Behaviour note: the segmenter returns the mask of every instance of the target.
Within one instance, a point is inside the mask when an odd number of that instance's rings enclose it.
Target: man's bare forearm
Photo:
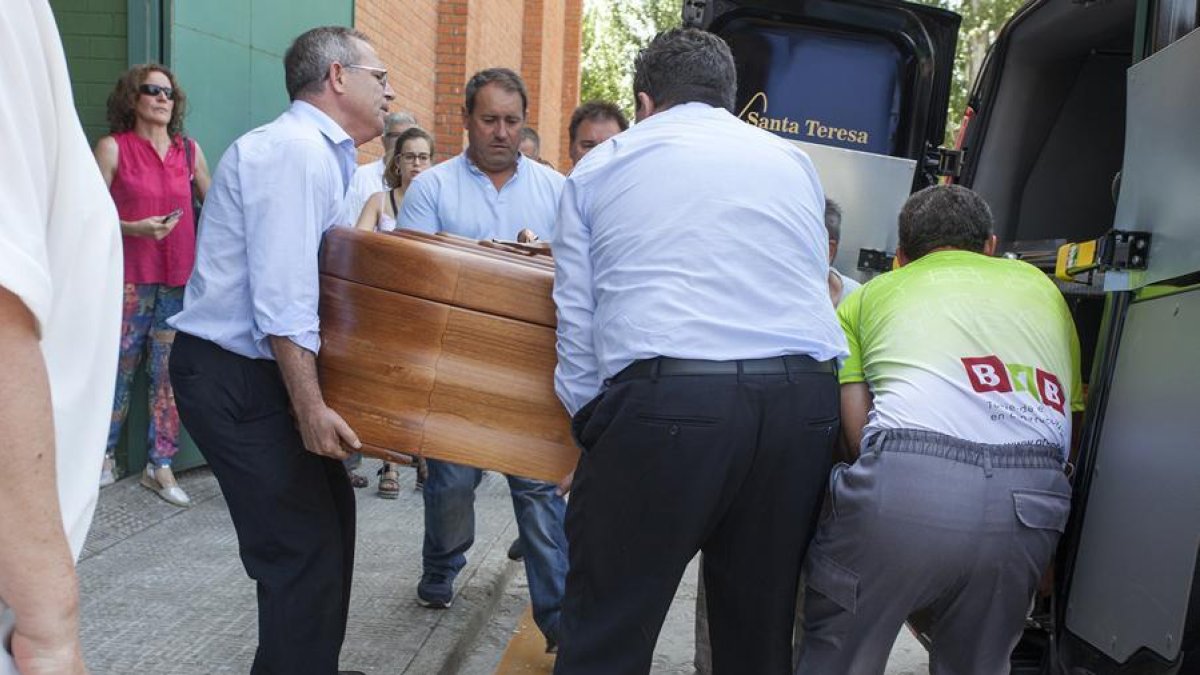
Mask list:
[[[316,365],[316,357],[314,353],[298,345],[286,337],[270,336],[270,341],[273,352],[286,386],[293,408],[298,411],[310,410],[317,406],[324,407],[324,401],[320,388]]]
[[[78,594],[73,559],[63,527],[56,482],[55,440],[49,382],[32,315],[18,297],[0,287],[0,354],[4,355],[5,368],[0,377],[0,466],[5,467],[0,473],[0,598],[15,611],[19,630],[47,641],[74,640],[78,633]]]
[[[867,384],[859,382],[845,384],[840,387],[840,398],[842,433],[851,461],[858,459],[864,430],[870,411],[873,407],[873,397]]]

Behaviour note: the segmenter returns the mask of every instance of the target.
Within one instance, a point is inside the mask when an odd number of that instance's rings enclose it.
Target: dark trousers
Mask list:
[[[306,452],[289,409],[289,399],[278,367],[274,361],[249,359],[225,350],[211,342],[180,332],[174,343],[169,368],[180,417],[218,479],[237,533],[241,559],[248,575],[258,583],[259,644],[251,672],[256,675],[335,674],[346,625],[353,568],[356,506],[346,471],[340,462]]]
[[[565,521],[570,557],[556,674],[595,674],[648,673],[661,626],[687,564],[703,549],[714,673],[790,674],[793,620],[799,570],[825,490],[839,418],[838,385],[833,373],[624,376],[578,413],[573,423],[582,452]]]

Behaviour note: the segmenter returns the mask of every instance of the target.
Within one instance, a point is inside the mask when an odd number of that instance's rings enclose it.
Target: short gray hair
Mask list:
[[[990,209],[982,197],[970,189],[957,185],[936,185],[924,189],[912,195],[905,203],[899,217],[899,247],[910,260],[915,260],[939,248],[948,247],[965,251],[982,252],[992,232],[993,219]]]
[[[728,45],[719,37],[711,33],[692,28],[674,28],[659,33],[635,58],[633,83],[634,94],[645,93],[653,100],[657,109],[690,102],[701,102],[733,112],[737,87],[735,63]]]
[[[540,138],[536,130],[527,126],[522,128],[519,134],[520,143],[530,139],[534,144],[535,148],[535,155],[540,155]]]
[[[344,66],[355,64],[361,57],[360,49],[355,40],[370,44],[366,35],[354,29],[340,26],[326,26],[312,29],[298,36],[286,51],[284,58],[286,88],[290,100],[294,101],[304,96],[318,93],[327,77],[330,66],[336,61]]]
[[[398,111],[400,112],[390,113],[385,116],[385,130],[390,129],[393,127],[403,125],[414,126],[418,126],[418,122],[412,113],[405,111]]]
[[[827,230],[829,240],[835,242],[840,242],[841,225],[843,218],[842,210],[839,204],[835,201],[827,197],[825,202],[824,223]]]

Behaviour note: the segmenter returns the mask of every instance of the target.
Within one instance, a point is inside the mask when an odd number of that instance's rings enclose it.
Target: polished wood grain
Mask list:
[[[394,453],[408,453],[545,480],[558,480],[574,469],[578,454],[570,436],[568,418],[553,390],[553,374],[556,358],[551,266],[522,264],[520,255],[421,237],[397,236],[343,229],[329,233],[323,246],[320,307],[322,346],[317,365],[326,402],[343,416],[363,441],[366,453],[387,459]]]

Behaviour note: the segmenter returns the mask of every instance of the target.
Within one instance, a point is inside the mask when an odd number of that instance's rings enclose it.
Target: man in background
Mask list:
[[[591,101],[581,105],[573,112],[569,126],[569,155],[573,165],[577,164],[591,149],[628,128],[628,121],[624,113],[614,103],[603,101]]]
[[[518,149],[525,157],[537,161],[541,161],[540,154],[540,137],[537,132],[533,128],[526,126],[521,129],[520,134],[520,140],[518,145]]]
[[[553,234],[557,207],[564,179],[559,173],[522,154],[518,149],[527,113],[528,95],[520,76],[506,68],[492,68],[475,73],[466,85],[462,117],[469,144],[462,153],[420,174],[407,190],[397,226],[431,233],[440,231],[480,240],[493,239],[516,240],[523,229],[547,240]],[[425,528],[422,577],[417,589],[418,601],[430,608],[446,608],[452,603],[454,580],[466,563],[465,555],[474,541],[474,491],[483,476],[479,469],[428,459],[428,475],[423,492],[425,507]],[[508,475],[535,619],[551,650],[556,642],[567,564],[567,548],[563,525],[565,503],[552,484]]]
[[[116,210],[91,153],[76,112],[61,41],[51,10],[45,1],[6,3],[0,17],[0,143],[5,159],[0,164],[0,360],[4,372],[0,379],[0,580],[0,675],[81,675],[85,671],[79,637],[79,598],[74,563],[82,548],[94,512],[112,400],[112,378],[118,354],[122,290],[122,252]]]
[[[861,286],[860,282],[841,274],[833,265],[839,248],[842,219],[842,211],[840,205],[832,199],[826,197],[824,220],[829,240],[829,258],[830,268],[828,281],[830,298],[835,307],[839,306],[844,298]]]

